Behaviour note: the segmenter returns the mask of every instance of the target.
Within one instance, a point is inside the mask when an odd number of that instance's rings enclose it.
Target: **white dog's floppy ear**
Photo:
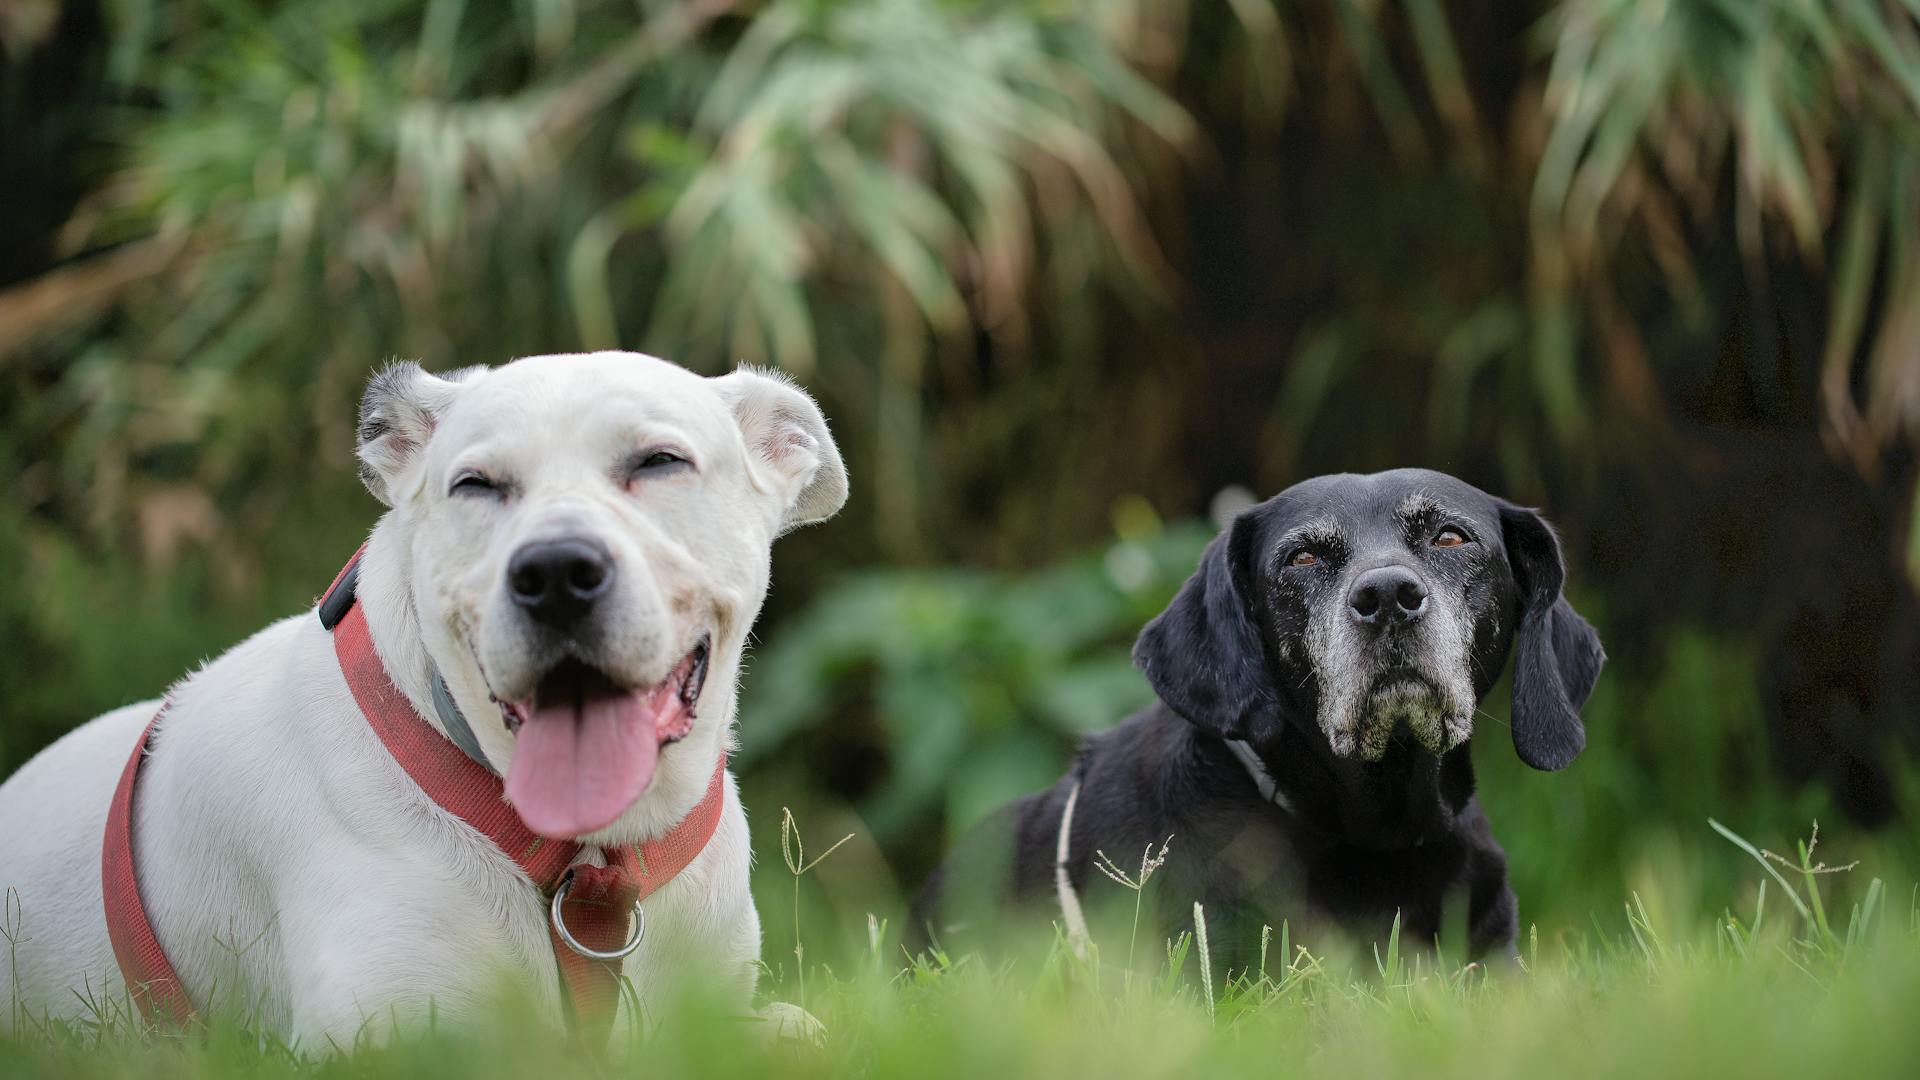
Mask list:
[[[743,367],[712,380],[740,426],[756,477],[765,477],[782,508],[776,535],[832,517],[845,504],[849,485],[842,459],[821,411],[812,399],[785,375]]]
[[[451,402],[461,380],[477,369],[462,369],[441,377],[426,372],[417,362],[403,361],[391,364],[371,377],[360,405],[357,452],[362,480],[374,496],[391,508],[403,500],[410,489],[405,480],[432,433],[438,417]]]

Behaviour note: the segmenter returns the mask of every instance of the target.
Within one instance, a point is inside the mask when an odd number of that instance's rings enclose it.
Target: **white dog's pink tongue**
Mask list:
[[[644,691],[594,696],[577,703],[528,704],[505,781],[506,794],[525,824],[535,833],[553,839],[568,839],[609,826],[643,793],[653,777],[660,749],[659,723],[661,709],[679,706],[672,694]]]

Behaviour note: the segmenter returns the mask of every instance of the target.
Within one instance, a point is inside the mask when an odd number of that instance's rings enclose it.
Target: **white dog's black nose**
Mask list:
[[[1368,625],[1410,622],[1419,619],[1427,609],[1427,590],[1413,571],[1403,566],[1386,566],[1366,571],[1355,580],[1348,597],[1350,615],[1357,623]]]
[[[535,621],[555,629],[568,629],[578,624],[593,608],[597,600],[611,589],[615,570],[609,554],[601,545],[585,540],[569,539],[533,542],[522,546],[510,559],[507,576],[510,595]]]

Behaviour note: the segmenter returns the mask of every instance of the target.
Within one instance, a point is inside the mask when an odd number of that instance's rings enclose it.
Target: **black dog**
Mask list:
[[[1398,914],[1406,937],[1433,942],[1449,894],[1464,894],[1470,952],[1511,954],[1518,920],[1504,856],[1477,801],[1467,741],[1478,705],[1514,654],[1512,737],[1520,759],[1540,770],[1569,765],[1586,744],[1580,714],[1605,659],[1597,634],[1562,596],[1563,565],[1556,536],[1540,517],[1442,473],[1401,471],[1309,479],[1241,515],[1212,543],[1172,604],[1142,630],[1133,654],[1161,701],[1090,740],[1060,783],[1003,809],[967,839],[930,880],[915,907],[915,927],[948,946],[1019,899],[1075,907],[1094,881],[1111,897],[1116,890],[1090,874],[1098,850],[1134,873],[1137,854],[1173,836],[1170,857],[1151,889],[1167,903],[1159,929],[1169,935],[1189,924],[1193,900],[1206,905],[1214,964],[1221,972],[1246,970],[1264,925],[1289,924],[1296,938],[1330,924],[1378,941]]]

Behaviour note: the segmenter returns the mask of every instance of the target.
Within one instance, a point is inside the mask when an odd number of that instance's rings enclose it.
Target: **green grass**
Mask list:
[[[643,1074],[648,1076],[847,1075],[936,1077],[1036,1075],[1418,1075],[1429,1077],[1657,1075],[1746,1076],[1909,1075],[1920,1043],[1920,903],[1912,886],[1897,892],[1862,868],[1834,870],[1808,844],[1781,860],[1727,830],[1722,835],[1752,856],[1752,892],[1708,921],[1669,920],[1632,892],[1587,927],[1533,926],[1523,933],[1519,965],[1465,966],[1394,940],[1335,954],[1311,951],[1278,927],[1267,937],[1264,964],[1205,989],[1195,973],[1203,948],[1189,937],[1144,950],[1134,979],[1119,970],[1127,940],[1096,941],[1081,959],[1061,941],[1043,961],[1023,965],[933,954],[908,963],[881,921],[870,920],[867,946],[809,967],[804,989],[790,964],[770,966],[763,988],[774,998],[803,998],[830,1031],[824,1047],[766,1046],[723,1010],[696,1001],[653,1039],[611,1059],[585,1053],[503,1004],[499,1020],[474,1031],[433,1031],[390,1042],[302,1055],[225,1020],[200,1036],[142,1041],[121,1024],[29,1024],[0,1043],[0,1075],[8,1078],[250,1076],[385,1078]],[[763,862],[762,872],[784,880],[783,867]],[[793,913],[763,909],[769,923]]]

